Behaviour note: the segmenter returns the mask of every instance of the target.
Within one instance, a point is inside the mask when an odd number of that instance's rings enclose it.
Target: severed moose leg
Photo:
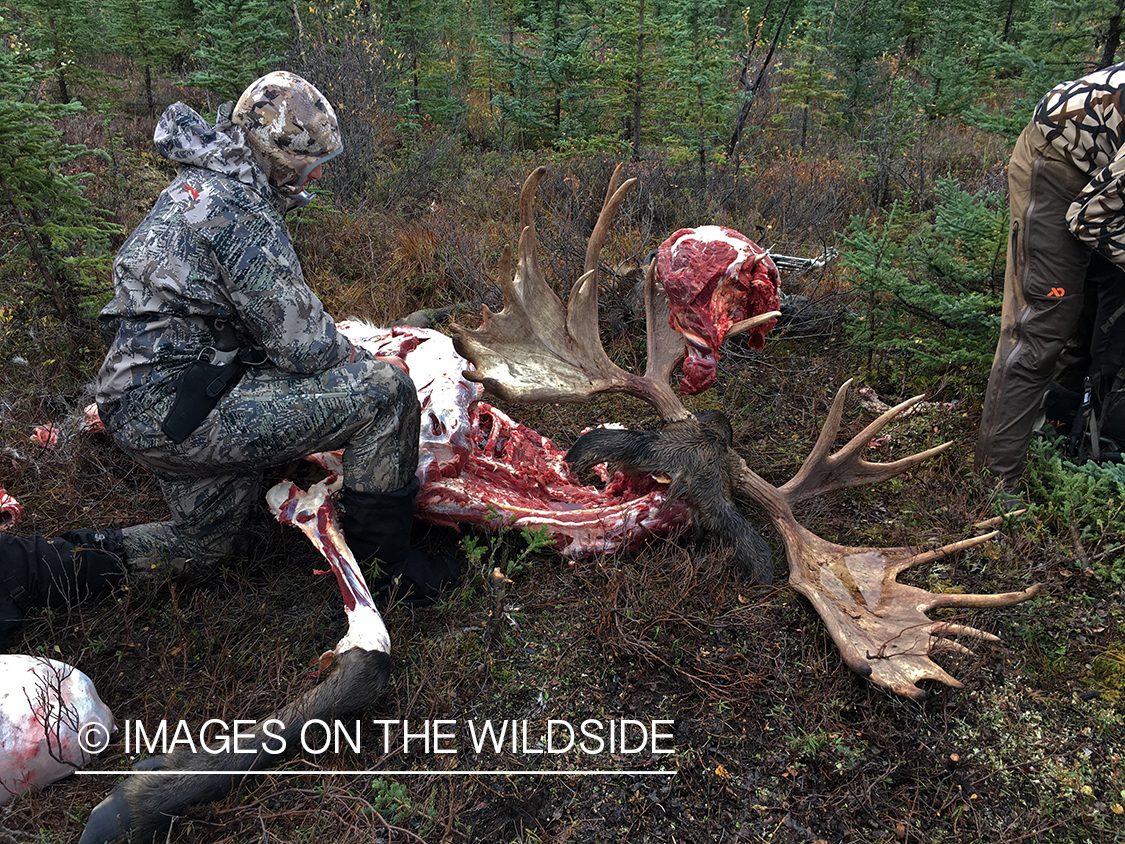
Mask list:
[[[266,499],[279,520],[303,530],[324,555],[340,587],[348,619],[348,631],[333,650],[321,656],[321,666],[328,668],[317,686],[240,734],[237,750],[194,753],[178,750],[159,760],[159,772],[135,774],[126,778],[93,810],[79,844],[96,844],[124,840],[147,843],[163,839],[162,830],[189,805],[221,799],[235,789],[249,772],[268,768],[284,755],[282,749],[298,748],[302,726],[313,718],[328,721],[359,711],[368,705],[387,680],[391,668],[389,636],[356,561],[344,541],[333,509],[330,484],[322,482],[304,492],[288,481],[271,488]]]
[[[333,503],[333,495],[340,485],[339,477],[331,476],[304,492],[292,482],[284,481],[270,489],[266,497],[268,506],[279,522],[299,528],[327,560],[340,588],[349,625],[347,633],[334,650],[322,655],[322,669],[332,657],[353,648],[390,654],[389,634],[377,609],[362,572],[341,531]]]
[[[897,576],[907,569],[984,542],[995,534],[987,534],[927,552],[909,548],[850,548],[820,538],[798,524],[791,508],[800,501],[842,488],[890,479],[944,449],[948,444],[883,465],[862,460],[863,450],[877,431],[921,400],[920,396],[887,411],[836,453],[830,453],[839,428],[848,384],[839,391],[817,443],[797,476],[777,489],[755,474],[715,429],[716,420],[691,416],[671,389],[669,379],[684,354],[684,341],[669,324],[670,305],[651,265],[645,281],[648,352],[645,376],[637,377],[609,362],[597,334],[596,245],[605,240],[609,221],[630,181],[617,188],[618,171],[613,177],[587,253],[586,273],[575,283],[566,308],[546,283],[538,267],[532,201],[542,170],[536,170],[526,181],[519,206],[522,228],[516,277],[506,278],[510,262],[502,262],[500,282],[506,299],[502,312],[485,311],[481,326],[474,330],[452,326],[458,351],[476,367],[464,377],[482,383],[488,391],[514,402],[583,402],[598,394],[621,392],[645,399],[658,411],[666,427],[660,432],[591,432],[572,446],[571,457],[582,467],[604,460],[632,466],[635,471],[668,471],[678,483],[677,492],[692,503],[704,523],[711,517],[714,526],[735,525],[728,496],[753,501],[763,508],[782,537],[790,569],[790,585],[807,596],[823,619],[849,667],[895,693],[916,699],[925,696],[917,681],[930,678],[955,687],[962,685],[929,659],[932,653],[968,650],[948,636],[995,642],[995,637],[970,627],[931,619],[925,614],[935,608],[1006,606],[1037,595],[1038,587],[997,595],[936,594],[898,583]],[[702,324],[714,314],[701,312],[698,298],[677,302],[676,324]],[[777,313],[738,318],[725,335],[762,325]],[[694,329],[694,343],[710,332]],[[757,253],[739,260],[766,261]],[[680,261],[676,272],[690,272]]]

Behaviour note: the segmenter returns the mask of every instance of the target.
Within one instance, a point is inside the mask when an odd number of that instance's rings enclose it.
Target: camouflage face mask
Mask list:
[[[253,82],[241,96],[234,108],[231,120],[246,130],[248,143],[268,162],[270,181],[284,192],[293,194],[301,190],[312,170],[342,152],[342,144],[335,112],[325,97],[307,80],[286,71],[275,71]]]

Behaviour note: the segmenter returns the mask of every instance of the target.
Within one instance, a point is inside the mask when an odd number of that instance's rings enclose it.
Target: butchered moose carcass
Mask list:
[[[777,271],[766,253],[736,233],[715,227],[677,232],[664,246],[644,278],[648,361],[641,377],[611,362],[599,338],[597,265],[612,218],[632,184],[615,173],[587,249],[584,274],[574,284],[567,307],[556,297],[539,269],[533,205],[542,167],[530,175],[521,192],[518,264],[513,274],[509,252],[500,260],[499,279],[506,305],[498,314],[486,309],[479,329],[453,325],[454,344],[469,364],[450,381],[452,393],[424,399],[420,512],[436,521],[489,523],[488,504],[509,524],[541,524],[553,532],[561,550],[574,556],[632,547],[640,536],[682,525],[690,514],[762,583],[772,580],[768,549],[736,505],[741,498],[758,504],[782,536],[794,588],[810,598],[850,668],[897,694],[918,699],[922,678],[961,685],[929,658],[935,651],[967,649],[950,636],[995,640],[983,631],[926,617],[931,608],[1002,606],[1029,599],[1038,587],[999,595],[934,594],[898,583],[897,576],[908,568],[986,541],[990,533],[924,553],[908,548],[851,548],[818,537],[797,523],[793,505],[837,489],[889,479],[944,449],[944,445],[886,464],[872,464],[861,457],[875,434],[922,399],[917,397],[888,410],[835,453],[832,449],[841,421],[848,384],[838,391],[819,439],[799,472],[783,486],[772,487],[750,469],[735,449],[730,425],[723,413],[689,414],[670,384],[686,355],[687,390],[704,390],[715,373],[715,355],[724,338],[748,332],[753,345],[760,346],[776,307]],[[390,672],[390,637],[334,519],[332,476],[306,491],[286,483],[272,489],[268,499],[278,518],[303,530],[322,551],[341,588],[349,620],[348,632],[325,658],[326,678],[306,695],[271,716],[298,730],[305,719],[339,717],[367,706]],[[163,776],[133,775],[92,813],[82,844],[129,836],[143,841],[187,804],[221,797],[238,785],[241,774],[275,761],[264,752],[240,756],[175,754],[163,761]],[[649,402],[664,425],[657,431],[597,429],[577,439],[565,457],[544,440],[481,400],[480,388],[510,402],[583,402],[604,394],[625,393]],[[368,337],[383,354],[399,351],[407,362],[441,346],[431,335],[406,330]],[[602,491],[589,495],[571,472],[604,463],[627,469]],[[557,509],[520,495],[519,482],[542,471],[551,484],[531,484],[559,501]],[[463,428],[442,415],[451,402],[465,408]],[[515,463],[536,460],[534,472]],[[425,366],[412,370],[417,384]],[[317,458],[331,468],[332,456]]]

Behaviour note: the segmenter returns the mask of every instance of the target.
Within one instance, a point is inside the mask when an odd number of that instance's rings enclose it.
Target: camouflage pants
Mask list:
[[[1121,271],[1075,237],[1066,223],[1067,209],[1090,179],[1054,149],[1036,124],[1025,128],[1013,152],[1008,171],[1010,223],[1001,329],[985,398],[976,451],[976,468],[987,468],[1009,488],[1022,477],[1028,447],[1044,395],[1067,342],[1081,332],[1087,292],[1102,284],[1119,284],[1125,281]]]
[[[259,498],[263,470],[317,452],[343,448],[344,485],[361,493],[397,490],[407,484],[417,468],[420,412],[415,388],[409,376],[389,364],[367,358],[307,377],[266,368],[251,369],[184,442],[173,445],[160,428],[175,396],[160,390],[133,389],[102,413],[116,444],[158,478],[172,514],[175,531],[154,525],[151,537],[139,535],[130,540],[151,545],[166,543],[169,557],[185,557],[196,563],[211,564],[227,554],[244,552],[238,542]]]

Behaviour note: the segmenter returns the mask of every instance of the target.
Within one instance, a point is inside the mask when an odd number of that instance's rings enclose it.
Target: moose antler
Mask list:
[[[589,240],[582,276],[574,283],[567,308],[547,283],[538,262],[533,206],[535,191],[547,168],[539,167],[529,175],[522,188],[519,202],[521,230],[516,274],[511,276],[511,258],[509,249],[502,255],[497,277],[505,299],[505,309],[495,314],[485,306],[481,328],[473,330],[454,324],[451,328],[457,352],[473,363],[477,370],[464,372],[467,379],[482,383],[489,392],[505,400],[524,403],[551,402],[585,402],[602,393],[621,392],[644,399],[655,406],[663,419],[670,421],[689,417],[666,378],[651,377],[657,373],[670,375],[683,353],[682,341],[665,320],[664,327],[653,325],[653,309],[648,309],[649,370],[642,379],[616,366],[605,352],[599,337],[597,261],[613,216],[636,179],[630,179],[619,185],[620,165],[614,171],[599,217]],[[646,308],[651,294],[646,284]]]
[[[729,534],[733,509],[715,503],[716,494],[748,499],[761,506],[781,535],[790,568],[790,584],[813,602],[850,669],[897,693],[914,699],[925,696],[917,681],[930,678],[958,688],[962,684],[934,663],[929,655],[945,651],[968,652],[968,648],[946,637],[961,636],[981,641],[997,641],[997,637],[971,627],[928,618],[926,613],[934,608],[1004,606],[1031,599],[1039,587],[996,595],[937,594],[896,582],[906,569],[979,545],[996,535],[992,532],[926,552],[911,548],[853,548],[826,541],[798,524],[792,505],[831,491],[895,477],[948,447],[948,443],[890,463],[876,464],[862,459],[863,450],[876,433],[923,398],[919,396],[887,411],[835,453],[831,452],[840,424],[849,382],[839,389],[820,436],[798,474],[778,489],[753,472],[728,442],[729,427],[688,413],[670,386],[671,374],[683,356],[683,341],[669,324],[669,305],[650,264],[645,286],[648,358],[644,377],[632,376],[609,361],[598,336],[596,262],[611,219],[633,179],[617,187],[620,169],[615,170],[588,249],[584,275],[574,284],[567,309],[547,285],[538,266],[532,206],[534,191],[545,169],[539,167],[526,181],[520,198],[521,233],[517,274],[509,280],[510,254],[502,259],[499,278],[506,304],[498,315],[486,309],[481,327],[474,331],[453,325],[457,350],[477,367],[464,375],[482,383],[489,392],[514,402],[586,402],[599,393],[622,392],[642,398],[654,406],[667,426],[660,433],[598,430],[578,438],[567,458],[579,468],[601,461],[616,462],[637,471],[652,471],[664,466],[707,526]],[[746,330],[778,315],[775,311],[738,323],[737,330]],[[702,449],[713,456],[705,460],[683,459],[675,451]],[[683,474],[706,471],[715,475],[702,483]]]
[[[821,617],[849,668],[896,693],[917,700],[926,695],[916,682],[927,678],[958,688],[963,685],[930,659],[930,654],[948,651],[971,654],[970,649],[946,637],[960,636],[979,641],[998,642],[997,636],[968,626],[928,618],[926,613],[935,608],[1007,606],[1025,601],[1039,593],[1038,583],[1022,591],[995,594],[934,593],[896,581],[902,572],[982,544],[998,534],[994,531],[927,551],[906,547],[847,547],[826,540],[801,527],[793,513],[793,504],[839,489],[886,480],[908,470],[949,447],[949,442],[890,463],[871,463],[861,458],[864,450],[880,430],[924,399],[918,395],[886,411],[834,454],[830,452],[840,426],[850,380],[839,388],[817,441],[798,473],[779,489],[772,486],[751,470],[740,457],[736,459],[737,492],[762,506],[782,536],[790,569],[789,585],[808,598]]]

